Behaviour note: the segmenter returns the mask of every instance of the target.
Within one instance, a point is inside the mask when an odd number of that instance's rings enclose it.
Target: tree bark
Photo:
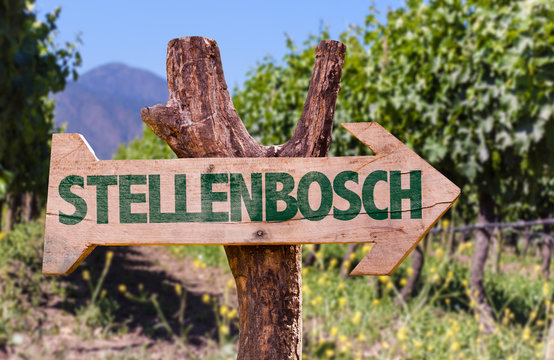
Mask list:
[[[476,244],[472,262],[470,283],[471,297],[475,304],[475,311],[480,317],[480,321],[485,332],[490,334],[494,329],[494,321],[492,309],[488,303],[484,286],[484,277],[485,269],[491,238],[491,233],[488,227],[476,230]],[[479,197],[479,205],[478,224],[484,224],[489,223],[494,221],[494,203],[492,197],[487,193],[481,193]]]
[[[141,109],[142,119],[159,137],[166,141],[179,157],[318,157],[326,156],[330,143],[335,105],[340,87],[340,81],[345,52],[344,44],[334,41],[321,41],[317,47],[315,64],[307,97],[300,120],[290,140],[281,146],[262,146],[250,136],[233,106],[224,77],[218,46],[214,40],[198,37],[187,37],[171,40],[168,45],[167,58],[167,76],[170,96],[166,106],[158,105]],[[301,245],[275,246],[226,246],[225,250],[238,290],[239,316],[239,346],[238,359],[300,359],[302,355],[302,334]]]
[[[408,301],[411,297],[415,289],[420,278],[421,274],[424,264],[424,253],[422,247],[419,245],[417,245],[413,253],[412,274],[408,279],[406,284],[401,290],[400,294],[401,298],[404,302]]]

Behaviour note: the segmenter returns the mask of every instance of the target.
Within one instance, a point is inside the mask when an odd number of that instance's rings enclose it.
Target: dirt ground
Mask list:
[[[24,332],[15,334],[13,339],[16,344],[0,350],[0,359],[184,359],[227,358],[224,353],[233,353],[234,344],[229,343],[223,353],[217,337],[218,332],[214,313],[215,303],[224,303],[236,308],[236,289],[229,287],[232,276],[218,268],[207,267],[203,268],[195,267],[191,260],[176,259],[167,247],[153,246],[136,247],[97,247],[82,265],[75,272],[63,278],[63,285],[68,291],[68,295],[64,300],[58,295],[46,295],[32,311],[30,318],[35,322],[32,333]],[[102,271],[107,251],[114,251],[114,257],[102,289],[106,290],[107,297],[115,300],[117,308],[113,313],[113,326],[83,326],[75,314],[90,301],[91,291],[88,284],[83,278],[83,270],[89,270],[92,279],[97,279]],[[138,296],[140,287],[148,294],[158,294],[158,299],[169,324],[176,334],[180,334],[180,324],[175,315],[179,310],[181,300],[174,289],[178,283],[186,293],[185,325],[192,327],[185,341],[173,340],[167,331],[159,326],[159,317],[152,307],[128,297],[121,290],[121,284],[134,296]],[[201,299],[207,294],[218,300],[207,303]],[[231,336],[236,335],[236,329],[231,328]]]

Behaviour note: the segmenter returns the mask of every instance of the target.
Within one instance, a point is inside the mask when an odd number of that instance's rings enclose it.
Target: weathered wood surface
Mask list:
[[[341,75],[346,46],[338,41],[322,41],[317,45],[315,63],[307,97],[301,117],[291,139],[283,145],[265,147],[259,144],[249,135],[234,108],[225,81],[218,46],[214,40],[198,37],[189,37],[171,40],[168,45],[167,74],[170,94],[167,106],[159,105],[141,110],[142,118],[154,131],[157,135],[168,143],[179,157],[272,157],[276,156],[305,157],[326,156],[330,144],[335,104],[340,87]],[[302,355],[302,320],[301,245],[283,246],[280,251],[274,251],[275,246],[256,246],[247,248],[226,246],[229,264],[237,285],[239,301],[239,346],[238,359],[300,359]],[[259,296],[260,292],[273,295],[269,297]],[[276,318],[274,314],[287,314]],[[285,284],[281,279],[289,279]]]
[[[331,138],[333,113],[339,89],[345,46],[337,41],[323,41],[317,46],[314,70],[302,115],[291,139],[281,146],[261,146],[249,135],[233,107],[224,78],[219,51],[214,40],[197,37],[173,39],[168,46],[167,72],[170,96],[167,104],[142,109],[141,116],[157,135],[168,143],[179,157],[208,159],[130,161],[98,161],[83,140],[75,133],[67,143],[57,136],[53,140],[56,150],[52,155],[52,167],[61,172],[51,172],[49,193],[57,191],[64,172],[71,170],[71,175],[160,175],[160,212],[175,212],[175,200],[172,174],[187,174],[187,211],[201,211],[198,177],[203,173],[242,173],[247,187],[251,192],[250,173],[284,172],[292,174],[295,182],[309,171],[319,171],[332,181],[340,171],[350,170],[358,172],[359,182],[348,182],[347,188],[360,191],[364,177],[373,170],[400,171],[401,183],[410,183],[410,171],[421,170],[422,192],[422,219],[373,219],[362,212],[349,221],[335,219],[333,209],[320,221],[312,221],[299,212],[287,221],[253,222],[242,204],[243,221],[120,224],[118,186],[107,186],[107,224],[97,224],[96,193],[85,186],[70,186],[71,190],[91,204],[85,218],[74,225],[60,224],[60,211],[71,215],[76,209],[65,201],[48,197],[44,273],[63,273],[72,270],[96,245],[167,244],[224,244],[232,272],[236,280],[239,300],[239,359],[300,359],[302,352],[301,246],[292,244],[331,242],[375,242],[373,249],[354,270],[352,274],[380,274],[392,272],[460,193],[457,188],[377,124],[344,124],[347,129],[372,148],[377,156],[333,159],[297,159],[301,157],[326,157]],[[137,203],[127,204],[127,213],[145,213],[148,222],[150,206],[150,188],[148,184],[128,186],[122,193]],[[374,189],[376,208],[385,208],[390,195],[382,180]],[[229,201],[216,201],[210,204],[214,211],[229,212]],[[349,205],[343,198],[333,195],[332,204],[343,211]],[[322,196],[310,188],[308,196],[313,209]],[[212,190],[225,193],[227,184],[215,184]],[[401,200],[400,211],[410,208],[409,200]],[[296,197],[296,188],[290,194]],[[265,159],[239,159],[244,157]]]
[[[377,123],[342,124],[376,152],[376,156],[324,158],[232,158],[98,161],[79,134],[54,134],[47,211],[44,272],[52,274],[66,273],[74,268],[75,262],[96,245],[208,244],[247,245],[372,242],[376,244],[366,259],[353,270],[353,274],[390,274],[459,195],[459,189]],[[295,182],[287,196],[268,190],[268,174],[288,174]],[[222,182],[206,186],[214,193],[202,194],[201,176],[220,176]],[[395,197],[400,189],[418,191],[421,203],[416,204],[407,197]],[[318,182],[302,181],[315,172],[329,186],[324,189]],[[81,178],[78,184],[70,186],[71,193],[62,191],[62,183],[70,179]],[[283,212],[287,207],[293,211],[286,219],[270,210],[272,199],[277,206],[272,209]],[[368,176],[380,171],[384,178],[365,187]],[[349,170],[356,178],[340,182],[336,176]],[[184,174],[186,182],[177,191],[175,174]],[[400,214],[393,214],[392,201],[399,198]],[[98,185],[98,176],[111,181],[103,190]],[[393,172],[400,173],[400,184],[392,185]],[[411,176],[415,170],[422,182],[413,183]],[[343,188],[357,196],[347,201]],[[252,173],[257,177],[257,192],[251,183]],[[134,175],[138,184],[128,185],[129,175]],[[244,204],[256,195],[255,206]],[[282,199],[291,196],[294,202],[288,205]],[[247,192],[239,195],[239,186],[245,185]],[[73,195],[83,199],[80,203],[72,202]],[[389,213],[381,214],[377,209],[388,209]],[[274,190],[284,185],[275,181]],[[238,173],[245,183],[236,181]],[[180,220],[175,214],[180,209]]]

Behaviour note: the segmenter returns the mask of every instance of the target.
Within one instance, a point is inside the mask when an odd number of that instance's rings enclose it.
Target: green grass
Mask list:
[[[540,274],[539,259],[532,256],[532,250],[524,261],[508,251],[503,252],[502,263],[509,268],[509,272],[494,274],[490,270],[486,272],[485,286],[497,320],[496,330],[490,334],[483,334],[469,298],[469,269],[472,247],[462,244],[451,258],[442,250],[438,236],[428,247],[422,276],[414,297],[406,303],[398,302],[398,292],[410,274],[411,260],[410,256],[390,277],[350,277],[343,279],[340,275],[340,267],[347,245],[323,245],[317,254],[315,265],[303,268],[303,293],[304,357],[308,359],[391,359],[396,358],[429,359],[542,359],[549,323],[552,318],[552,281],[544,282]],[[10,233],[0,238],[0,347],[17,343],[19,334],[36,334],[37,319],[33,309],[42,305],[48,297],[57,296],[63,299],[74,296],[57,277],[46,277],[41,274],[41,257],[43,222],[19,225]],[[82,276],[90,288],[90,300],[74,314],[79,325],[78,332],[85,340],[93,328],[106,328],[105,337],[123,330],[125,325],[113,323],[114,315],[118,310],[117,295],[104,292],[102,273],[92,275],[82,268]],[[234,351],[232,345],[236,341],[237,311],[230,306],[230,291],[225,291],[223,298],[208,297],[201,300],[213,307],[217,327],[212,344],[214,359],[225,358]],[[177,258],[189,258],[195,267],[217,266],[229,272],[223,246],[174,246],[169,248]],[[368,245],[359,247],[347,266],[351,268],[370,250]],[[162,305],[164,296],[175,296],[171,290],[171,294],[151,294],[143,301],[151,308],[152,296]],[[186,337],[186,331],[171,334],[168,339]],[[166,314],[161,306],[156,312],[162,320]],[[107,255],[105,269],[109,268],[111,258]],[[311,250],[311,246],[304,246],[304,256]],[[231,282],[226,286],[230,289],[235,285]],[[180,294],[180,288],[174,291]]]
[[[537,273],[538,259],[528,259],[523,263],[519,263],[520,259],[505,252],[503,256],[504,263],[515,262],[514,269],[531,268],[531,274],[515,270],[508,273],[486,274],[485,285],[498,321],[496,329],[492,334],[484,335],[480,329],[478,318],[473,311],[473,305],[469,298],[469,260],[472,253],[471,247],[465,245],[458,249],[452,258],[448,256],[436,244],[428,252],[421,279],[414,298],[404,304],[395,301],[399,291],[409,275],[411,264],[410,257],[389,277],[349,277],[345,280],[340,276],[339,267],[347,247],[340,245],[322,245],[314,266],[305,267],[303,271],[303,296],[304,354],[307,359],[317,358],[352,359],[378,358],[389,359],[398,357],[416,359],[527,359],[542,358],[548,323],[552,316],[552,298],[550,289],[554,288],[552,281],[545,283]],[[176,252],[196,259],[199,266],[204,262],[225,268],[229,268],[221,246],[198,246],[194,247],[180,247]],[[368,250],[368,246],[358,249],[351,264],[356,264]],[[304,246],[304,256],[310,250],[310,246]]]

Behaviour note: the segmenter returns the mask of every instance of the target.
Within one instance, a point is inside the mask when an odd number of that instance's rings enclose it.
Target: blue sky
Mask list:
[[[331,35],[335,38],[351,24],[362,24],[371,2],[366,0],[320,1],[285,0],[275,1],[175,1],[164,0],[156,1],[98,0],[94,1],[74,0],[37,0],[36,10],[43,14],[61,5],[62,11],[58,24],[57,42],[73,41],[79,33],[83,42],[80,48],[84,65],[79,69],[80,73],[109,62],[121,62],[132,66],[149,70],[165,78],[165,62],[167,42],[173,38],[196,35],[216,39],[220,49],[227,83],[231,88],[242,83],[248,70],[268,54],[279,60],[286,52],[284,33],[289,34],[297,43],[301,43],[311,34],[317,34],[323,23],[330,27]],[[380,19],[384,19],[387,9],[399,7],[402,2],[397,0],[376,1],[374,5],[381,13]]]

